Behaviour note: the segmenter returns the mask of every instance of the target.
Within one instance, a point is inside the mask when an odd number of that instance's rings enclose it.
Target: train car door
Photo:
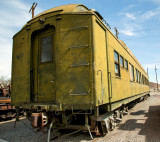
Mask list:
[[[108,103],[109,102],[108,87],[108,71],[107,60],[107,56],[106,41],[106,31],[101,24],[96,19],[95,28],[95,57],[94,55],[95,64],[94,62],[95,68],[95,91],[97,98],[97,105],[104,104]]]
[[[55,48],[54,50],[55,44],[55,34],[53,26],[52,28],[47,28],[43,30],[39,31],[34,35],[33,40],[33,52],[32,56],[33,60],[33,83],[32,100],[34,100],[36,102],[54,102],[56,99],[56,95],[55,72],[55,66],[56,68],[55,61]]]

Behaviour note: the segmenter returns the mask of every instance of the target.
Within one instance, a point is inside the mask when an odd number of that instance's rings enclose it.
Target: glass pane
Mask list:
[[[139,75],[139,83],[141,83],[141,72]]]
[[[144,84],[144,78],[142,74],[142,84]]]
[[[136,68],[136,80],[138,83],[138,70]]]
[[[41,63],[52,61],[52,56],[53,42],[53,37],[51,36],[47,36],[49,37],[45,37],[41,39]]]
[[[124,66],[124,63],[123,58],[124,57],[120,56],[120,65],[123,66]]]
[[[119,61],[118,58],[118,53],[114,51],[114,57],[115,61],[119,62],[117,61]]]
[[[132,65],[132,77],[134,81],[134,67]]]
[[[132,81],[133,80],[132,71],[132,66],[133,65],[129,64],[130,74],[130,80]]]
[[[115,64],[115,73],[118,74],[119,74],[119,65]]]
[[[128,62],[129,61],[125,60],[125,68],[128,69]]]

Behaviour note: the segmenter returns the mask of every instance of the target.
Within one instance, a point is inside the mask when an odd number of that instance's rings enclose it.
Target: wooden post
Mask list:
[[[37,5],[37,2],[35,5],[35,2],[34,2],[30,10],[29,9],[29,13],[32,12],[32,18],[34,18],[34,11]]]

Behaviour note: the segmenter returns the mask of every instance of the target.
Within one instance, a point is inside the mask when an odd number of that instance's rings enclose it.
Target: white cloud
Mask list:
[[[132,5],[128,5],[128,6],[123,8],[121,12],[125,13],[126,12],[136,7],[138,5],[134,4],[130,4]]]
[[[137,18],[139,14],[137,14],[138,13],[132,11],[134,10],[132,9],[136,7],[136,5],[128,5],[130,6],[126,7],[120,12],[118,14],[120,18],[120,26],[119,31],[121,35],[134,36],[139,34],[133,31],[136,31],[142,29],[142,27],[138,24],[137,23]],[[130,12],[131,10],[132,12]],[[139,10],[138,12],[139,13]]]
[[[134,36],[139,34],[135,31],[140,30],[143,28],[141,26],[134,22],[132,22],[128,21],[125,17],[124,19],[123,17],[122,22],[123,27],[119,30],[120,34],[123,34],[129,36]]]
[[[143,36],[143,37],[146,36],[147,33],[153,31],[155,27],[156,26],[152,24],[156,23],[158,26],[158,24],[160,21],[160,6],[151,10],[147,11],[142,11],[136,10],[140,7],[135,5],[131,5],[119,12],[118,14],[120,18],[120,22],[119,31],[122,36],[124,36],[123,35],[140,37]],[[150,30],[146,30],[149,26]],[[158,29],[157,32],[159,32]],[[155,31],[154,32],[155,34]]]
[[[130,19],[135,20],[136,20],[136,16],[135,18],[134,14],[128,13],[126,13],[125,16]]]
[[[127,43],[128,47],[132,49],[133,50],[137,58],[139,56],[141,60],[141,64],[142,62],[145,70],[149,70],[150,81],[154,81],[155,83],[155,64],[157,67],[157,71],[159,82],[160,80],[160,58],[158,54],[159,52],[159,40],[157,36],[155,35],[159,35],[160,31],[159,27],[160,23],[160,0],[141,0],[141,2],[137,2],[137,5],[133,5],[126,7],[117,13],[117,15],[116,19],[119,23],[115,22],[116,27],[118,27],[120,33],[119,37]],[[129,42],[126,42],[127,39],[134,39]],[[138,40],[133,40],[135,39],[140,39]],[[143,52],[143,54],[139,53],[141,52],[142,53]],[[144,54],[145,55],[143,58],[143,55]],[[146,63],[148,64],[143,64]]]
[[[120,30],[120,33],[130,36],[133,36],[137,34],[129,30]]]
[[[160,12],[160,8],[156,8],[158,9],[155,9],[148,11],[141,16],[143,19],[144,20],[148,20],[156,16],[158,16],[159,18]]]
[[[0,76],[3,75],[10,74],[11,72],[12,45],[12,38],[14,34],[19,31],[26,22],[31,19],[31,15],[29,12],[31,5],[29,5],[23,1],[19,0],[0,0],[0,13],[1,17],[0,24],[0,54],[1,52],[0,61]],[[35,11],[35,15],[43,11],[41,9],[37,7]]]

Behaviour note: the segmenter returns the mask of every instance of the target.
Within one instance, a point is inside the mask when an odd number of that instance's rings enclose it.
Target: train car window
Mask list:
[[[120,73],[119,60],[119,54],[115,51],[114,52],[115,67],[115,75],[120,77]]]
[[[119,69],[119,67],[116,63],[115,66],[115,72],[116,76],[120,76]]]
[[[143,76],[142,74],[142,85],[144,80]]]
[[[130,74],[130,80],[134,80],[132,78],[132,66],[133,65],[129,64]]]
[[[45,37],[41,38],[41,63],[48,62],[52,61],[53,57],[52,56],[53,42],[53,36],[50,35],[50,36]]]
[[[125,67],[128,71],[128,62],[129,61],[125,60]]]
[[[114,52],[114,58],[116,62],[119,62],[119,55],[115,50]]]
[[[144,84],[144,76],[142,74],[142,84]]]
[[[133,65],[129,64],[130,66],[130,80],[133,81],[134,81],[134,69]]]
[[[145,78],[145,86],[146,84],[146,76]]]
[[[142,85],[143,83],[143,74],[142,76]]]
[[[135,80],[134,77],[134,68],[132,64],[132,74],[133,82]]]
[[[138,70],[138,84],[140,81],[140,72]]]
[[[139,83],[141,83],[141,72],[139,72]]]
[[[122,56],[120,56],[120,65],[124,67],[124,60]]]
[[[136,68],[136,82],[138,82],[138,70]]]
[[[142,74],[142,84],[144,84],[144,76]]]
[[[146,84],[146,78],[144,76],[144,84]]]

